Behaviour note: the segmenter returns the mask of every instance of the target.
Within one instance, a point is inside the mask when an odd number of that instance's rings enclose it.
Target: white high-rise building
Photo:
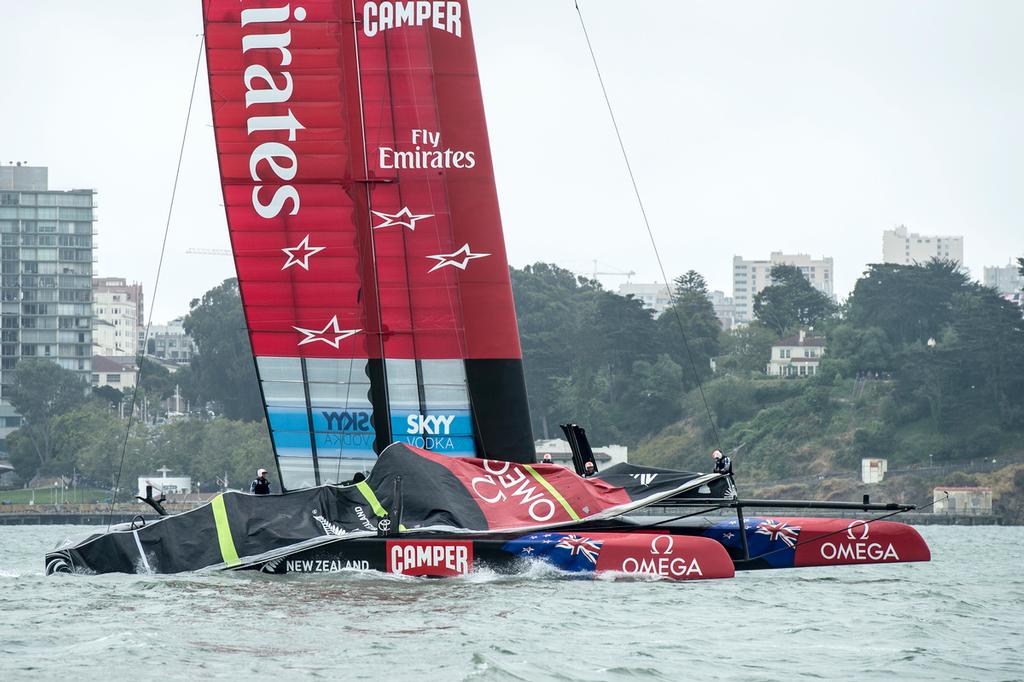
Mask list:
[[[789,265],[799,268],[804,277],[817,289],[833,299],[834,266],[832,256],[814,260],[808,254],[784,254],[780,252],[772,252],[768,260],[746,260],[741,256],[733,256],[733,302],[735,310],[735,321],[737,325],[750,323],[754,318],[754,297],[772,283],[770,277],[771,269],[777,265]]]
[[[983,269],[983,284],[988,287],[994,288],[1001,294],[1016,294],[1024,290],[1024,277],[1020,274],[1018,265],[1014,262],[1004,266],[985,266]]]
[[[963,236],[940,236],[909,233],[905,225],[899,225],[895,229],[883,231],[883,263],[904,264],[925,263],[934,258],[964,263]]]

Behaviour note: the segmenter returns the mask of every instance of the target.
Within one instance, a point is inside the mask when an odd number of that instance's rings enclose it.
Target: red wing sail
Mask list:
[[[470,24],[466,2],[394,2],[306,0],[204,0],[208,61],[216,138],[230,233],[249,331],[283,484],[288,489],[344,479],[371,466],[377,452],[394,440],[451,455],[501,456],[516,461],[534,460],[518,337]]]

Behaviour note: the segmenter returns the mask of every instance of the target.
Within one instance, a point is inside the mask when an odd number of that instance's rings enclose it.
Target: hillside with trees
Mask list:
[[[1021,498],[1024,463],[1024,320],[1018,306],[966,277],[952,262],[934,261],[919,265],[871,264],[841,307],[813,288],[795,267],[779,266],[772,270],[772,284],[755,297],[755,323],[724,332],[710,303],[705,278],[691,270],[673,281],[674,306],[657,317],[638,300],[604,290],[599,283],[542,262],[511,271],[535,436],[558,437],[558,424],[571,421],[585,425],[593,443],[630,445],[633,462],[683,469],[707,469],[712,448],[731,451],[743,484],[779,493],[849,497],[858,490],[856,481],[861,457],[886,457],[893,473],[890,492],[918,502],[933,483],[948,482],[955,471],[962,481],[996,481],[1005,501]],[[243,480],[271,457],[236,281],[230,279],[193,301],[184,325],[198,345],[194,362],[174,373],[146,359],[137,400],[166,398],[177,389],[196,411],[188,420],[135,425],[126,441],[124,421],[118,417],[133,396],[107,388],[90,393],[75,375],[44,361],[19,363],[7,396],[23,416],[23,426],[8,438],[9,457],[25,481],[37,474],[68,474],[72,469],[100,486],[113,483],[123,448],[126,453],[122,483],[162,465],[194,477],[206,490],[220,479]],[[826,339],[820,370],[812,377],[772,378],[764,373],[773,343],[802,329]]]

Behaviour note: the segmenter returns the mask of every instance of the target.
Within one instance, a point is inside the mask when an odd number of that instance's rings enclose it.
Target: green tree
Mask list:
[[[60,445],[65,454],[63,458],[85,479],[95,485],[105,487],[114,485],[124,445],[127,422],[119,418],[108,405],[99,400],[94,400],[56,418],[55,426],[62,435]],[[128,455],[138,455],[137,438],[130,440],[131,452],[126,453],[126,465],[134,462]],[[64,473],[70,473],[69,467]],[[131,480],[122,476],[122,480]]]
[[[883,372],[897,369],[897,358],[895,350],[884,331],[878,327],[859,328],[849,323],[843,323],[834,327],[828,335],[825,357],[832,361],[847,361],[842,370],[848,375],[859,372]]]
[[[942,432],[970,439],[970,434],[985,425],[998,425],[1008,429],[1024,428],[1024,324],[1018,308],[989,289],[974,285],[953,296],[948,309],[949,322],[932,347],[918,346],[907,350],[898,385],[902,400],[921,399],[927,401],[934,426]]]
[[[711,360],[720,353],[721,324],[711,303],[705,279],[697,271],[691,270],[674,280],[674,304],[659,316],[657,322],[661,348],[676,364],[684,369],[680,394],[696,386],[698,381],[707,381],[711,375]]]
[[[873,264],[857,282],[848,303],[847,321],[859,328],[877,327],[883,330],[893,345],[898,348],[910,343],[923,344],[931,338],[936,338],[952,318],[952,300],[955,295],[971,287],[967,275],[962,272],[956,262],[935,259],[923,265]]]
[[[722,355],[716,360],[719,373],[725,375],[748,376],[752,374],[764,374],[771,352],[771,346],[779,339],[775,331],[759,322],[755,322],[730,330],[722,335],[721,349]]]
[[[758,320],[781,336],[800,327],[811,327],[837,314],[837,307],[829,297],[814,288],[804,276],[798,267],[787,265],[775,265],[770,272],[771,284],[754,297],[754,314]]]
[[[511,268],[511,280],[517,315],[534,433],[545,438],[552,437],[557,431],[559,397],[558,380],[570,375],[580,315],[579,304],[594,289],[588,281],[552,264],[537,263],[521,269]]]
[[[106,402],[112,407],[116,409],[122,402],[124,398],[123,392],[111,386],[107,385],[98,387],[92,389],[93,396]]]
[[[520,270],[511,270],[530,405],[536,434],[548,436],[556,435],[555,424],[574,421],[585,425],[593,441],[631,443],[676,418],[679,412],[679,400],[682,393],[681,368],[661,347],[663,341],[651,312],[639,300],[604,291],[598,282],[579,277],[554,265],[538,263]]]
[[[21,477],[27,480],[38,474],[59,473],[65,463],[57,460],[62,452],[60,441],[61,431],[57,426],[57,419],[62,415],[86,403],[88,387],[79,374],[62,368],[53,362],[41,360],[22,360],[16,366],[11,384],[5,389],[5,396],[23,419],[19,429],[8,438],[8,445],[12,461]]]
[[[230,419],[261,420],[264,415],[241,302],[237,279],[231,278],[190,303],[190,311],[184,321],[184,329],[196,342],[197,352],[191,363],[195,393],[192,397],[200,404],[210,401],[218,403],[223,414]]]

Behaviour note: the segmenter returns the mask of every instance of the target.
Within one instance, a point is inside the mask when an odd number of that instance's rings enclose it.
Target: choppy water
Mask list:
[[[179,679],[217,676],[230,679],[253,676],[439,680],[720,680],[835,679],[1024,680],[1024,527],[921,527],[933,551],[932,563],[887,566],[818,568],[742,573],[733,580],[682,583],[616,580],[581,580],[542,571],[522,578],[479,574],[462,579],[426,580],[361,573],[275,577],[252,573],[172,576],[42,576],[42,557],[62,536],[84,530],[73,526],[0,527],[0,679]]]

